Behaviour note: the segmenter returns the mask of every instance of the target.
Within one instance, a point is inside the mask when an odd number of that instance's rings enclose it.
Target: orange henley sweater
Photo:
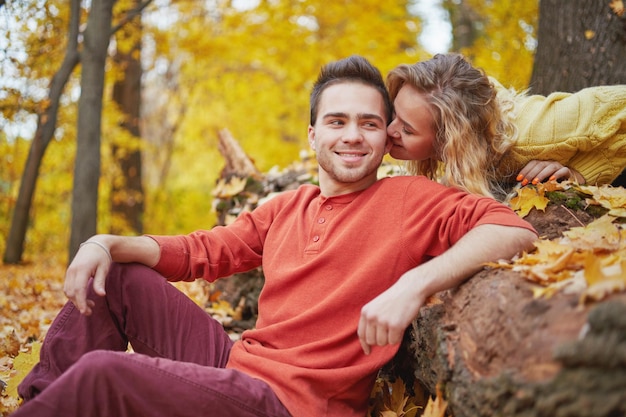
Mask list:
[[[406,271],[445,251],[473,227],[487,223],[534,229],[508,208],[491,199],[474,196],[437,184],[421,176],[384,178],[366,190],[329,198],[321,196],[319,187],[308,185],[281,194],[260,206],[251,213],[244,213],[231,225],[181,236],[152,236],[161,246],[161,257],[155,269],[172,281],[202,278],[210,281],[262,265],[266,282],[259,298],[259,312],[256,328],[245,332],[232,349],[228,365],[267,382],[294,417],[363,417],[378,369],[391,359],[399,346],[374,347],[370,356],[362,353],[356,331],[362,306],[389,287]]]

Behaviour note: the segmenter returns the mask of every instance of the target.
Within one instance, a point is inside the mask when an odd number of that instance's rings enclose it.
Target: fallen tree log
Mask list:
[[[481,272],[456,289],[440,294],[440,303],[423,308],[407,335],[404,343],[389,372],[409,381],[414,378],[433,395],[437,386],[443,387],[450,415],[457,417],[502,416],[547,417],[613,417],[626,415],[626,293],[617,293],[605,300],[581,306],[578,295],[558,292],[548,299],[533,298],[533,285],[516,272],[498,269]],[[585,212],[579,213],[573,219],[571,211],[559,206],[549,206],[546,213],[536,213],[530,220],[541,233],[554,234],[573,226]]]

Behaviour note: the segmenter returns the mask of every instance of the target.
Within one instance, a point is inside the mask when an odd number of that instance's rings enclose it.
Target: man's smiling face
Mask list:
[[[384,101],[379,91],[372,87],[359,82],[346,81],[326,87],[321,96],[317,119],[314,126],[309,126],[309,143],[316,153],[319,166],[319,180],[323,195],[328,196],[348,193],[365,189],[375,182],[378,168],[384,155],[389,151],[390,143],[387,138],[387,122],[385,114]]]

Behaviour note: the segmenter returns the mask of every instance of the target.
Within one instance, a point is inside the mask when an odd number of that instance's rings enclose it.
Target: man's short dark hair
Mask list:
[[[388,124],[392,118],[392,104],[382,76],[379,70],[370,63],[366,58],[356,55],[350,57],[335,61],[329,63],[322,68],[318,77],[313,87],[310,98],[310,123],[313,127],[317,118],[319,104],[322,92],[328,87],[332,85],[344,82],[358,82],[373,87],[381,93],[384,102],[386,121]]]

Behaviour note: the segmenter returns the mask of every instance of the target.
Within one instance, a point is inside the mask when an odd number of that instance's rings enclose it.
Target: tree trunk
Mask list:
[[[555,91],[574,92],[590,86],[622,84],[626,84],[626,13],[619,16],[610,6],[611,1],[585,0],[540,0],[539,12],[538,45],[536,53],[530,87],[532,93],[546,95]]]
[[[21,262],[24,249],[24,243],[30,217],[30,212],[38,178],[40,166],[46,150],[54,134],[57,118],[60,98],[64,88],[73,70],[79,62],[78,43],[80,12],[80,0],[71,0],[71,12],[68,36],[68,43],[65,57],[61,67],[52,78],[48,95],[49,104],[38,118],[36,131],[30,147],[25,167],[20,184],[19,192],[13,214],[10,231],[7,239],[5,253],[3,259],[4,263],[13,264]]]
[[[609,1],[587,0],[541,0],[539,10],[538,43],[530,85],[531,93],[545,95],[557,91],[574,92],[591,86],[626,84],[626,13],[612,8],[613,3]],[[616,186],[626,186],[626,173],[623,172],[612,184]]]
[[[78,126],[77,133],[77,148],[72,199],[72,214],[70,244],[69,250],[71,259],[77,251],[80,243],[96,233],[98,193],[98,185],[100,174],[101,115],[104,83],[105,65],[111,30],[112,16],[112,10],[115,0],[92,0],[91,9],[84,35],[84,49],[82,55],[81,94],[79,101]]]
[[[476,27],[482,24],[482,17],[474,11],[467,1],[444,0],[444,6],[450,16],[450,21],[452,25],[453,34],[451,51],[459,51],[472,46],[479,35],[479,29]]]
[[[140,146],[138,142],[128,147],[113,146],[113,155],[118,165],[119,171],[124,181],[113,181],[111,195],[111,207],[113,220],[110,232],[114,234],[124,234],[130,230],[136,234],[143,234],[144,196],[142,170],[142,154]],[[138,14],[134,19],[126,24],[123,30],[117,31],[118,46],[131,36],[133,45],[130,51],[121,51],[119,47],[114,58],[117,65],[123,69],[124,77],[115,83],[113,89],[113,99],[125,116],[122,127],[139,142],[141,137],[139,125],[141,98],[141,87],[142,69],[140,60],[141,52],[141,15]],[[137,7],[141,3],[136,0]]]

